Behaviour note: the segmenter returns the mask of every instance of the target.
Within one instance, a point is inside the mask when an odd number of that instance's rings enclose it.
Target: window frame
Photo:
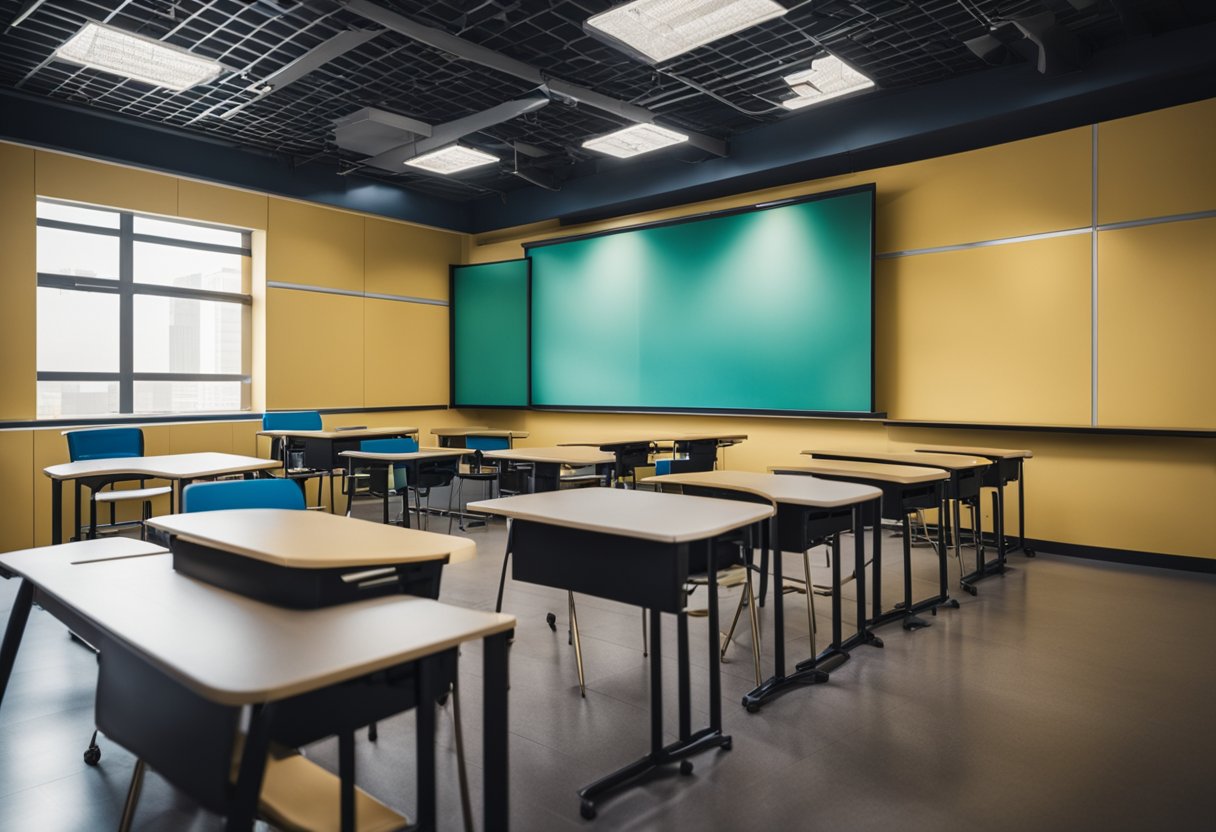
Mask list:
[[[151,283],[139,283],[134,280],[134,243],[150,243],[178,248],[252,257],[252,234],[250,230],[108,208],[38,196],[37,203],[59,204],[105,211],[119,216],[119,228],[112,228],[37,217],[36,226],[76,232],[115,237],[119,240],[119,279],[66,275],[38,271],[37,287],[118,295],[119,301],[119,371],[113,372],[36,371],[37,381],[75,381],[84,382],[117,381],[119,386],[119,407],[116,416],[136,416],[134,409],[134,390],[136,381],[239,382],[243,385],[239,412],[250,411],[251,374],[248,364],[252,294],[177,287]],[[242,306],[242,373],[134,372],[134,297],[143,295],[238,304]],[[235,246],[193,241],[134,232],[136,217],[174,222],[241,233],[241,246]],[[170,411],[175,414],[207,413],[211,411]]]

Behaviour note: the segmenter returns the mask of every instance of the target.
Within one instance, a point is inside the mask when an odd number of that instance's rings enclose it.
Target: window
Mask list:
[[[37,202],[37,374],[39,418],[247,410],[250,405],[250,232],[41,199]]]

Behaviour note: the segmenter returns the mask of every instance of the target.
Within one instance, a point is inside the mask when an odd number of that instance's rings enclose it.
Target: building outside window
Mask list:
[[[249,231],[43,199],[37,201],[37,354],[38,418],[57,418],[135,414],[225,412],[250,409],[251,247]]]

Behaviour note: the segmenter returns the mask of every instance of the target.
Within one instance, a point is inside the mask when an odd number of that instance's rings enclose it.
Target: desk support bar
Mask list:
[[[10,613],[0,652],[0,704],[2,704],[17,654],[18,647],[22,639],[32,605],[34,586],[29,580],[22,579]]]
[[[484,829],[488,832],[505,832],[508,827],[508,753],[507,736],[508,714],[507,692],[508,684],[508,640],[512,633],[500,633],[483,639],[483,683]]]

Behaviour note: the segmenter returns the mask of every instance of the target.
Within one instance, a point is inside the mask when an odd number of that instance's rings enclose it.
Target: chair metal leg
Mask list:
[[[721,661],[725,661],[726,652],[730,644],[747,598],[747,593],[745,589],[741,594],[729,627],[727,632],[721,641],[719,657]]]
[[[580,695],[585,698],[585,677],[579,635],[574,597],[572,592],[568,591],[568,603],[571,640],[575,651],[580,691]]]
[[[453,483],[449,484],[449,497],[447,510],[449,521],[449,527],[447,533],[451,535],[453,521],[452,504],[453,496],[462,489],[463,480],[458,477],[456,477]],[[464,531],[463,522],[463,516],[459,525],[460,530]],[[458,499],[457,503],[458,509],[460,506],[460,502]]]
[[[747,597],[753,645],[753,656],[755,679],[758,687],[763,682],[761,670],[761,641],[759,619],[756,597],[752,582],[750,569],[747,575],[747,582],[744,587]]]
[[[119,827],[119,832],[129,832],[132,824],[142,785],[145,768],[145,762],[140,758],[135,765],[124,805]]]
[[[458,676],[453,682],[451,690],[453,723],[461,804],[465,832],[474,832],[474,827],[463,738],[459,691]]]
[[[806,603],[808,622],[808,627],[811,643],[811,655],[814,656],[818,655],[814,609],[814,593],[812,589],[811,579],[809,569],[809,556],[807,551],[803,551],[803,555],[804,575],[807,589],[806,594]]]
[[[642,610],[642,627],[643,649],[643,656],[648,658],[649,654],[648,624],[647,620],[648,616],[648,610],[644,608]]]

